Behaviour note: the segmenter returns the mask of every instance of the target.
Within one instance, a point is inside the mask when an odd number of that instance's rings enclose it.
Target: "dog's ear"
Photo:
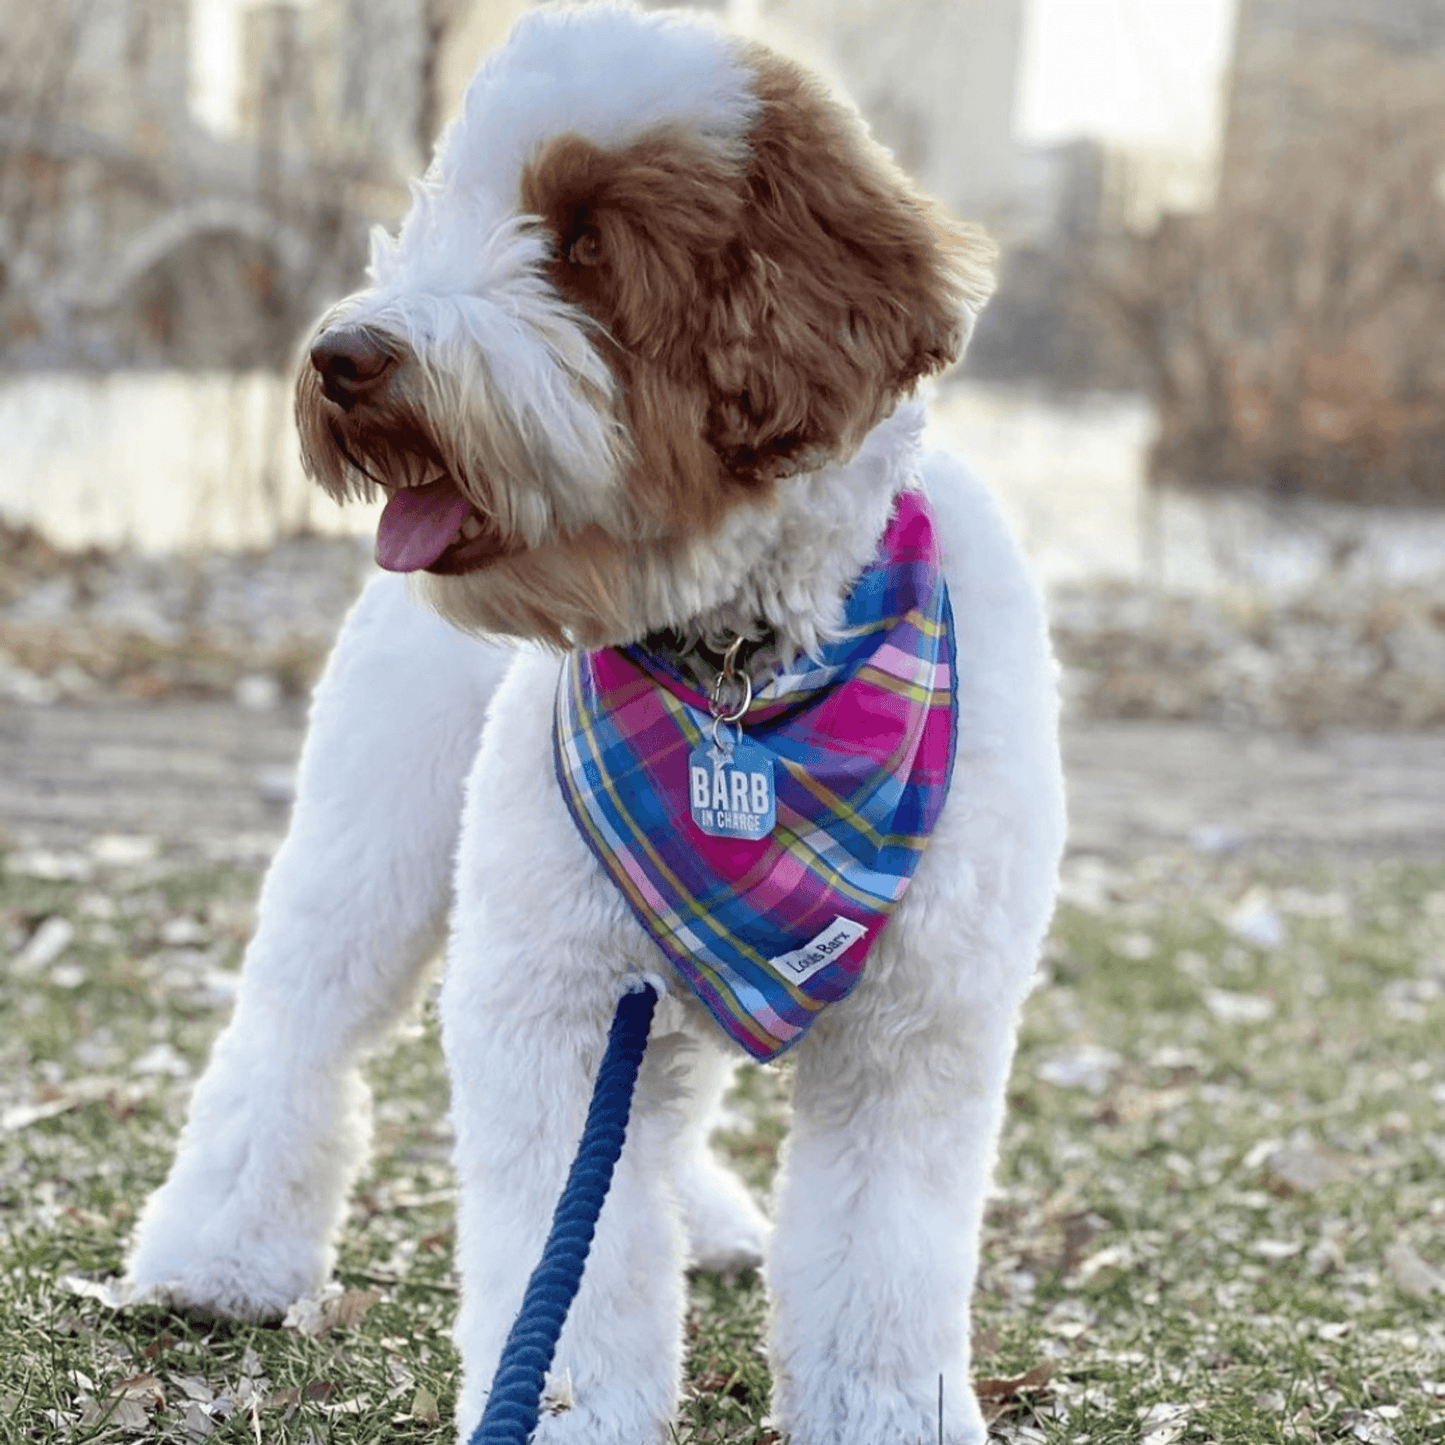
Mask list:
[[[725,465],[741,481],[763,482],[848,455],[919,379],[960,360],[978,314],[992,290],[993,245],[978,228],[952,221],[916,192],[852,111],[834,101],[814,79],[760,46],[748,51],[762,110],[749,138],[751,153],[742,228],[722,261],[728,273],[717,287],[701,354],[707,359],[711,392],[710,441]]]

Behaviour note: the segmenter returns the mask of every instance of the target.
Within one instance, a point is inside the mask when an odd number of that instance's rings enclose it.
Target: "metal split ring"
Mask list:
[[[739,722],[746,714],[751,704],[753,695],[751,677],[745,672],[738,672],[734,665],[744,639],[740,634],[729,645],[724,655],[722,668],[709,690],[709,703],[715,724],[731,724]],[[728,686],[737,687],[741,701],[731,708],[723,701],[723,689]]]

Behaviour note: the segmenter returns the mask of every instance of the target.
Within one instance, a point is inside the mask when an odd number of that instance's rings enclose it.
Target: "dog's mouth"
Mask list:
[[[444,475],[431,482],[392,491],[379,521],[376,538],[375,560],[386,571],[405,573],[423,570],[437,574],[452,575],[478,570],[515,550],[491,520],[481,515],[448,475]]]

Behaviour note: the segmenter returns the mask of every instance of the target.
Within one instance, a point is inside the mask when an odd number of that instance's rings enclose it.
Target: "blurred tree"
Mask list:
[[[1331,29],[1323,12],[1300,12],[1310,23],[1282,48],[1278,9],[1272,26],[1251,26],[1246,5],[1219,204],[1207,218],[1167,220],[1152,237],[1100,247],[1093,285],[1104,318],[1124,331],[1139,357],[1160,410],[1160,437],[1151,463],[1154,480],[1187,487],[1253,487],[1367,503],[1445,503],[1445,50],[1404,44],[1353,24]],[[1427,0],[1436,17],[1445,42],[1445,0]],[[1331,0],[1346,20],[1349,0]]]
[[[0,0],[0,369],[205,368],[237,371],[289,366],[297,339],[323,304],[358,284],[370,224],[395,219],[405,200],[404,181],[426,153],[436,102],[429,82],[454,0],[258,0],[239,9],[239,82],[234,125],[220,131],[199,121],[191,106],[191,0]]]

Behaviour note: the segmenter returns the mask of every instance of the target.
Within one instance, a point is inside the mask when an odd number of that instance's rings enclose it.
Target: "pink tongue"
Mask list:
[[[402,489],[391,496],[384,509],[378,525],[375,553],[377,563],[386,571],[409,572],[427,567],[444,552],[471,511],[469,503],[449,478],[443,477],[426,485]]]

